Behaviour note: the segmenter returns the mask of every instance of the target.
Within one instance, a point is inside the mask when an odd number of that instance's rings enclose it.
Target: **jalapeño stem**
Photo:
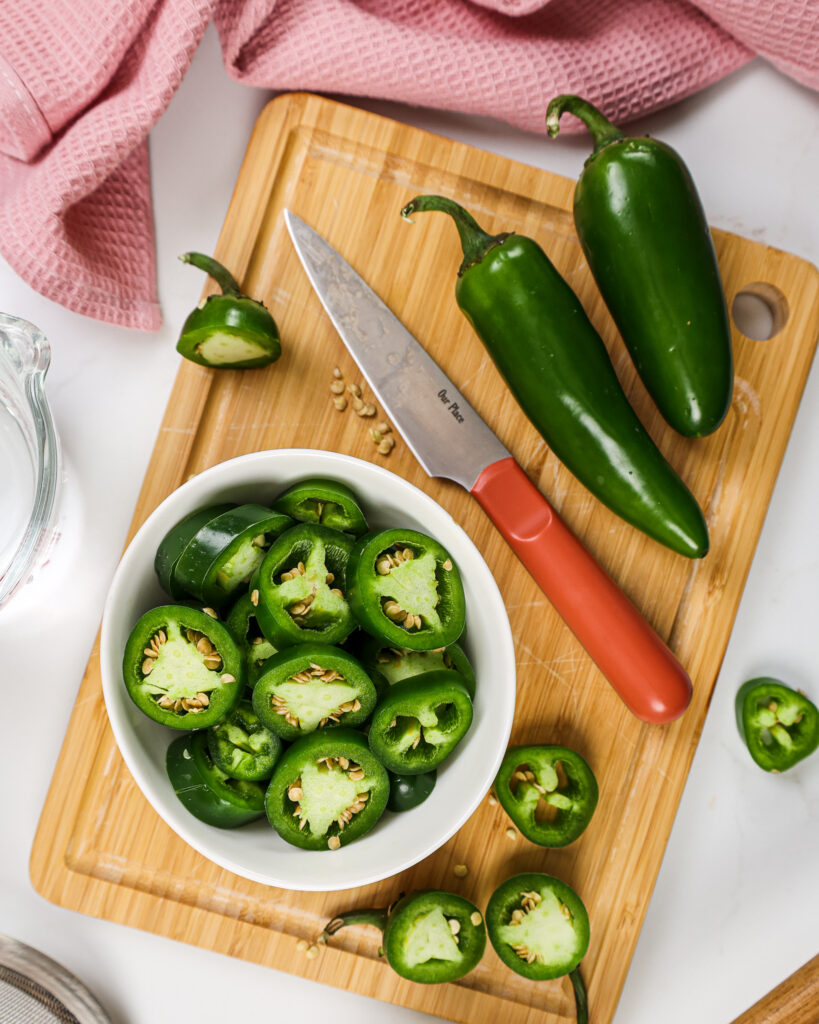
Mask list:
[[[453,200],[437,195],[420,195],[411,200],[401,211],[402,218],[410,221],[412,213],[434,211],[447,213],[453,218],[461,240],[464,257],[458,272],[460,276],[473,265],[481,262],[486,253],[509,237],[509,232],[493,236],[484,231],[467,211]]]
[[[221,264],[211,257],[197,252],[189,252],[178,257],[183,263],[190,264],[205,272],[219,284],[223,294],[238,296],[242,294],[238,283],[230,272]]]
[[[346,926],[362,924],[372,925],[380,929],[383,933],[388,921],[390,907],[385,908],[369,908],[351,911],[335,917],[326,924],[324,929],[317,939],[317,943],[326,944],[337,931]]]
[[[594,144],[593,153],[596,153],[609,144],[624,138],[623,132],[613,124],[592,104],[578,96],[563,94],[552,99],[547,107],[546,125],[549,136],[556,137],[559,132],[559,120],[564,112],[568,112],[579,118],[591,133]]]
[[[578,966],[568,974],[571,981],[574,991],[576,1003],[576,1014],[577,1024],[588,1024],[588,1003],[586,990]]]

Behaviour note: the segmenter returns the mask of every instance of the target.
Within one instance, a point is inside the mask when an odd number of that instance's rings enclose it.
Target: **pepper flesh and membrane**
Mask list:
[[[787,770],[819,748],[819,709],[803,694],[792,689],[780,681],[769,677],[759,677],[746,682],[737,693],[735,704],[738,729],[754,761],[767,772],[779,773]]]
[[[205,732],[177,737],[169,746],[166,755],[166,771],[177,797],[190,813],[207,824],[221,828],[235,828],[264,817],[264,787],[257,782],[239,780],[227,775],[214,762],[210,754]]]
[[[388,771],[390,783],[390,794],[387,806],[388,810],[398,813],[402,813],[413,809],[423,803],[433,791],[437,780],[437,769],[427,772],[413,775],[399,774]]]
[[[364,722],[376,705],[375,687],[362,666],[354,657],[338,648],[322,644],[311,643],[288,648],[270,657],[265,663],[255,683],[253,694],[254,711],[265,726],[285,740],[295,740],[320,728],[340,725],[355,726]]]
[[[438,210],[452,216],[460,234],[464,255],[456,286],[456,301],[488,350],[524,412],[558,458],[590,492],[624,520],[676,552],[694,559],[708,552],[708,534],[703,514],[692,494],[659,451],[631,407],[621,387],[602,339],[589,321],[578,298],[534,240],[511,233],[492,236],[481,229],[468,212],[452,200],[439,196],[417,196],[401,212],[406,219],[416,211]]]
[[[459,673],[447,670],[440,670],[413,677],[395,684],[377,706],[371,721],[368,737],[371,750],[386,768],[399,775],[412,775],[425,773],[439,766],[452,752],[465,735],[472,723],[473,709],[468,692]]]
[[[191,595],[216,608],[224,607],[242,585],[246,585],[262,562],[273,540],[293,523],[288,516],[256,504],[246,504],[229,510],[210,520],[196,531],[180,555],[173,572],[173,580],[176,588]]]
[[[175,569],[184,550],[199,529],[215,518],[236,507],[232,504],[220,504],[199,509],[183,518],[168,531],[158,547],[154,563],[154,568],[162,589],[172,597],[178,599],[183,597],[185,592],[176,585],[174,578]]]
[[[249,701],[243,699],[227,716],[222,722],[212,727],[208,732],[208,748],[214,764],[227,775],[236,779],[250,781],[260,781],[269,779],[282,749],[282,740],[260,722]]]
[[[512,877],[500,885],[491,896],[486,911],[486,924],[491,944],[502,961],[514,972],[532,980],[547,980],[569,974],[575,991],[578,1024],[585,1024],[588,1019],[585,990],[578,967],[587,950],[589,942],[589,919],[583,903],[571,887],[554,877],[540,873],[524,873]]]
[[[473,668],[462,648],[456,642],[448,646],[427,651],[416,651],[388,646],[378,639],[369,636],[360,644],[359,657],[382,697],[393,684],[422,673],[443,669],[453,670],[459,673],[469,693],[470,699],[474,700],[476,682]]]
[[[256,619],[256,609],[249,593],[239,598],[232,608],[226,621],[226,625],[244,653],[246,676],[246,684],[252,689],[266,660],[277,652],[277,648],[264,637]]]
[[[710,435],[721,423],[729,409],[734,385],[730,323],[714,247],[702,205],[688,168],[675,150],[657,139],[627,137],[591,104],[577,96],[560,95],[549,103],[546,120],[550,136],[558,135],[560,116],[566,111],[580,118],[592,134],[595,149],[586,161],[574,194],[574,223],[590,269],[646,387],[669,424],[686,437]]]
[[[348,598],[356,619],[363,629],[386,644],[399,648],[415,650],[429,650],[448,646],[459,638],[465,626],[465,599],[459,572],[450,555],[437,541],[419,532],[407,529],[391,529],[362,536],[352,548],[347,572]]]
[[[123,676],[129,695],[140,710],[155,721],[178,730],[204,729],[221,721],[239,701],[244,683],[244,666],[241,652],[226,626],[202,611],[181,605],[165,605],[150,610],[139,619],[129,636],[123,658]]]
[[[375,926],[383,932],[382,948],[387,961],[394,971],[408,980],[424,984],[451,982],[469,973],[481,961],[486,943],[486,927],[481,913],[472,902],[456,894],[433,890],[424,890],[403,896],[388,908],[353,910],[333,918],[325,927],[318,941],[325,944],[342,927],[364,924]]]
[[[265,798],[265,806],[270,823],[284,840],[303,849],[316,850],[334,850],[359,838],[374,826],[385,809],[389,793],[389,781],[385,769],[371,753],[363,736],[353,729],[320,730],[298,740],[284,753],[274,769]]]
[[[274,319],[263,303],[242,293],[237,281],[224,266],[211,257],[199,253],[191,252],[180,256],[181,260],[203,270],[219,284],[223,294],[212,294],[198,307],[189,314],[183,326],[176,348],[184,358],[204,366],[225,369],[244,369],[264,367],[278,359],[281,353],[281,347],[278,328]]]
[[[353,491],[343,483],[322,478],[309,478],[290,487],[274,501],[274,508],[297,521],[323,525],[329,528],[350,533],[357,537],[368,531],[367,523]]]
[[[510,746],[503,760],[495,781],[495,792],[501,805],[523,835],[531,841],[545,847],[561,847],[573,842],[585,830],[597,805],[598,789],[595,777],[586,761],[577,753],[565,747],[553,745]]]

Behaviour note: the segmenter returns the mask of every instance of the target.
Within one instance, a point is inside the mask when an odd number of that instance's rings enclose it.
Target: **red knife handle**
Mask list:
[[[483,470],[471,491],[556,609],[630,710],[639,718],[649,723],[667,723],[679,717],[691,702],[692,688],[689,676],[650,625],[565,524],[511,456],[489,465]]]

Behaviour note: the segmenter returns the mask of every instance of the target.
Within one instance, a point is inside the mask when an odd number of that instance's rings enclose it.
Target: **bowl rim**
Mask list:
[[[408,869],[440,849],[472,815],[491,786],[506,750],[514,719],[516,690],[516,664],[512,633],[502,596],[495,580],[478,547],[445,508],[418,487],[393,472],[366,460],[323,449],[279,448],[247,453],[215,464],[197,474],[172,491],[146,518],[127,546],[114,572],[104,605],[100,641],[100,672],[107,715],[120,753],[142,794],[161,819],[184,841],[211,862],[248,880],[294,891],[330,892],[356,888],[382,880]],[[476,565],[483,576],[480,590],[495,597],[504,615],[492,644],[501,647],[500,659],[510,667],[503,691],[505,699],[493,704],[492,717],[499,720],[503,742],[499,743],[493,757],[486,759],[480,776],[485,784],[476,787],[471,798],[463,804],[447,826],[428,846],[420,856],[399,857],[385,869],[364,873],[353,882],[346,881],[339,885],[293,883],[292,879],[262,873],[234,862],[230,858],[203,846],[195,832],[189,829],[185,817],[164,814],[161,802],[153,799],[153,785],[140,766],[141,749],[136,751],[137,741],[127,717],[120,670],[113,679],[107,666],[121,663],[121,652],[112,650],[115,612],[122,589],[129,579],[131,564],[140,560],[139,542],[170,504],[177,504],[187,493],[199,490],[205,477],[225,472],[225,467],[241,464],[249,467],[278,456],[296,457],[305,460],[329,461],[337,467],[354,470],[363,466],[366,472],[390,480],[413,495],[416,500],[441,514],[476,556]],[[304,478],[328,473],[328,469],[315,471],[307,464]],[[354,489],[356,482],[345,477]],[[246,486],[237,481],[235,488]]]

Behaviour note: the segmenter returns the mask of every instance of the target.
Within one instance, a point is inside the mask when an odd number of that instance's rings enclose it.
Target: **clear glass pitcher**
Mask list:
[[[55,524],[60,476],[60,459],[58,439],[44,389],[44,379],[50,363],[50,347],[44,333],[26,320],[0,313],[0,609],[45,561],[56,535]]]

